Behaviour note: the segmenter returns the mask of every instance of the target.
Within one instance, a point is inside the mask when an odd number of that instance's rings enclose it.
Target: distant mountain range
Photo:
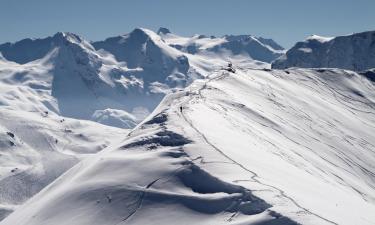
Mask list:
[[[360,71],[375,68],[375,31],[370,31],[368,32],[358,33],[350,35],[328,38],[315,35],[308,37],[305,41],[299,42],[289,50],[287,51],[285,55],[276,60],[272,64],[272,68],[279,69],[283,69],[291,67],[312,68],[339,68],[357,71]]]
[[[28,110],[47,111],[64,116],[95,121],[108,125],[126,128],[133,127],[152,111],[166,94],[184,87],[197,78],[205,77],[209,73],[220,68],[225,67],[228,61],[238,61],[238,64],[245,63],[260,67],[268,67],[268,63],[282,54],[283,49],[271,39],[258,38],[249,35],[227,36],[220,38],[202,36],[186,37],[177,36],[165,28],[159,29],[158,33],[138,27],[128,34],[110,38],[105,40],[91,43],[76,34],[60,32],[53,36],[42,39],[25,39],[15,43],[7,43],[0,45],[0,50],[2,61],[0,73],[7,71],[0,79],[4,85],[13,84],[8,88],[2,89],[4,95],[14,95],[10,90],[18,85],[26,91],[17,93],[18,98],[23,95],[22,108],[27,106]],[[13,100],[3,99],[1,104],[15,107],[21,101],[13,96]],[[34,101],[28,100],[31,94]]]
[[[375,196],[375,106],[374,31],[334,38],[312,36],[287,51],[273,40],[249,35],[227,35],[220,37],[201,35],[182,37],[162,27],[156,32],[138,27],[129,33],[92,43],[73,33],[61,32],[43,39],[29,39],[0,45],[0,225],[31,225],[52,224],[56,225],[171,224],[256,224],[260,225],[333,224],[375,224]]]

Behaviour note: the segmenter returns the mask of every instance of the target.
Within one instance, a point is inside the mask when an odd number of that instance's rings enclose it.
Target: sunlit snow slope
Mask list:
[[[254,60],[247,55],[221,54],[215,57],[184,52],[173,47],[173,40],[164,40],[162,35],[143,28],[138,28],[129,33],[92,44],[76,34],[65,32],[59,32],[50,37],[38,39],[26,39],[13,43],[0,44],[0,221],[34,195],[80,161],[100,151],[129,132],[118,128],[132,128],[144,119],[160,102],[165,95],[185,87],[195,80],[206,76],[216,69],[226,67],[230,58],[239,67],[269,68],[271,64]],[[252,52],[258,49],[247,45],[246,50]],[[216,39],[204,39],[206,44],[211,41],[216,43]],[[262,45],[262,49],[268,53],[268,47]],[[175,38],[190,39],[174,35]]]
[[[29,112],[11,109],[1,106],[0,109],[0,220],[1,220],[23,203],[81,160],[98,152],[109,145],[112,142],[125,135],[127,130],[102,125],[94,122],[74,119],[34,112]]]
[[[133,130],[123,143],[111,146],[94,157],[83,161],[63,175],[3,221],[1,225],[25,224],[30,225],[146,224],[349,224],[375,224],[375,109],[375,85],[366,78],[353,72],[341,70],[314,70],[298,69],[269,71],[249,69],[239,70],[235,74],[219,71],[211,75],[209,79],[196,81],[184,91],[168,95],[148,119]]]

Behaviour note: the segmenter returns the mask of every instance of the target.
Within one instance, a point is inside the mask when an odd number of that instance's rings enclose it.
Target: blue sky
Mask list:
[[[59,31],[68,31],[76,33],[90,40],[101,40],[107,37],[126,33],[137,27],[143,27],[156,30],[161,26],[169,28],[172,32],[183,35],[202,34],[214,35],[233,34],[252,34],[258,36],[269,37],[286,47],[291,47],[295,42],[303,39],[310,34],[316,34],[330,36],[342,35],[369,30],[375,30],[375,0],[222,0],[141,0],[131,1],[121,0],[25,0],[0,0],[0,43],[9,41],[13,42],[28,37],[42,37],[49,36]]]

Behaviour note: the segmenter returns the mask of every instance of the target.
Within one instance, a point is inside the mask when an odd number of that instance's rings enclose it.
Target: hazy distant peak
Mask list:
[[[171,33],[169,29],[168,28],[160,27],[157,32],[157,34],[160,34],[158,35],[163,34],[167,34]]]

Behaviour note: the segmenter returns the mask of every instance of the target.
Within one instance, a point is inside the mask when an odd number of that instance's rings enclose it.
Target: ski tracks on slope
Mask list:
[[[279,192],[280,196],[284,197],[290,201],[296,206],[307,213],[319,218],[331,224],[338,225],[337,223],[333,221],[323,217],[317,214],[302,206],[298,203],[293,198],[289,196],[282,190],[272,185],[266,184],[261,181],[257,173],[254,172],[242,165],[242,164],[231,158],[220,149],[211,142],[208,139],[193,123],[185,114],[184,112],[176,113],[180,115],[188,125],[210,146],[216,151],[234,164],[238,166],[244,170],[252,174],[251,179],[252,180],[259,184],[270,188],[275,190],[275,191]],[[228,73],[223,73],[221,74],[209,79],[197,90],[197,93],[201,99],[205,99],[202,93],[202,90],[206,89],[209,82],[220,80],[225,78],[231,74]],[[186,101],[181,104],[181,106],[190,104],[193,99],[192,95],[189,95],[189,97]]]

